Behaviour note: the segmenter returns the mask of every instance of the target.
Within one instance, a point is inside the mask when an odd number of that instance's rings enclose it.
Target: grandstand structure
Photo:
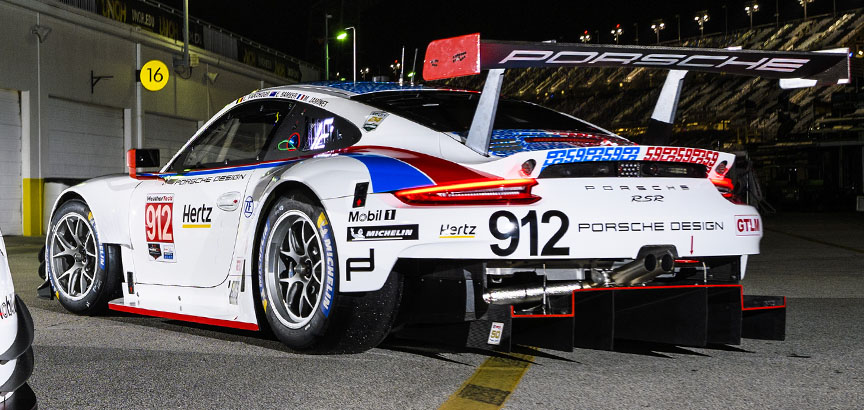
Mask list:
[[[864,194],[864,91],[864,8],[840,14],[817,16],[804,20],[791,21],[777,26],[770,24],[737,31],[684,39],[681,46],[719,48],[734,47],[771,50],[819,50],[846,47],[852,51],[852,83],[847,85],[782,90],[776,80],[726,75],[691,73],[685,78],[673,135],[674,145],[716,149],[738,153],[751,161],[739,160],[742,166],[754,169],[764,188],[758,192],[777,208],[816,209],[854,209],[857,197]],[[502,95],[534,102],[590,121],[638,142],[646,131],[648,121],[665,78],[665,71],[646,68],[561,68],[509,70],[502,87]],[[484,76],[474,76],[445,81],[448,86],[471,89],[481,89]],[[660,45],[678,46],[674,40]]]

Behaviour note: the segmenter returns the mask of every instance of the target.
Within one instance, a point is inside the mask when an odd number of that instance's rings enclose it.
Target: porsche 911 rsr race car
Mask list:
[[[15,293],[9,268],[5,243],[0,234],[0,409],[32,409],[37,407],[36,398],[32,390],[26,382],[32,374],[34,366],[34,357],[31,345],[34,337],[34,327],[32,318],[25,304]]]
[[[129,175],[98,177],[61,193],[52,213],[44,264],[53,295],[70,311],[89,314],[107,309],[251,330],[267,326],[290,348],[354,352],[374,347],[390,333],[502,350],[517,342],[570,350],[574,346],[608,348],[619,338],[686,344],[739,343],[742,336],[783,337],[783,298],[744,298],[741,289],[749,255],[757,254],[764,225],[756,209],[733,198],[727,174],[736,158],[731,154],[694,148],[636,144],[601,127],[531,103],[499,98],[503,69],[543,65],[622,65],[642,63],[679,70],[726,71],[816,83],[828,81],[823,73],[847,62],[845,55],[689,49],[585,49],[585,45],[480,42],[476,35],[431,43],[423,73],[428,80],[490,71],[483,93],[387,83],[322,83],[269,88],[243,96],[220,111],[157,173],[140,173],[138,169],[159,163],[153,150],[131,150],[128,155]],[[680,83],[668,80],[654,116],[656,141],[671,124]]]

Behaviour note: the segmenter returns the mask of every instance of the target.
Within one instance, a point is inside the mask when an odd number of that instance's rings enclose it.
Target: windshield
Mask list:
[[[438,131],[458,133],[466,133],[469,129],[480,97],[480,93],[441,90],[439,91],[405,91],[379,92],[355,96],[353,99],[383,110],[391,112]],[[600,135],[608,135],[608,133],[573,117],[527,102],[501,98],[499,102],[493,129],[535,129],[576,132],[583,132]]]

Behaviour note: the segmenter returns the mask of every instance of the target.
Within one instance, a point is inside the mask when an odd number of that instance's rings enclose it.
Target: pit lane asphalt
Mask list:
[[[455,352],[433,346],[389,341],[379,348],[357,355],[313,356],[290,353],[277,341],[254,332],[236,331],[160,319],[114,314],[102,317],[81,317],[66,313],[57,302],[37,299],[34,292],[38,284],[36,253],[42,242],[39,238],[7,237],[6,242],[16,290],[29,307],[35,321],[35,370],[30,382],[43,408],[435,408],[447,400],[489,355],[476,352]],[[788,295],[787,340],[783,342],[744,340],[741,346],[698,348],[629,343],[612,352],[577,349],[570,353],[543,350],[532,353],[534,361],[504,406],[508,408],[809,408],[862,408],[864,397],[864,213],[837,214],[787,214],[766,218],[762,254],[752,257],[744,283],[746,294]]]

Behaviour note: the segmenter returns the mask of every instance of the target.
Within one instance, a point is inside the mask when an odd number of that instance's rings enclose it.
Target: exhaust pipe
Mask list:
[[[587,282],[575,281],[567,281],[549,284],[545,286],[515,286],[492,289],[488,290],[483,294],[483,298],[486,303],[496,305],[508,305],[531,302],[541,302],[545,297],[554,296],[565,296],[576,290],[592,287]]]
[[[657,267],[657,257],[653,254],[648,253],[643,259],[637,259],[614,270],[610,278],[618,285],[622,286],[631,284],[635,280],[654,271]]]
[[[649,282],[661,274],[673,272],[674,266],[674,258],[672,253],[668,250],[661,251],[647,254],[644,258],[635,260],[613,271],[611,278],[618,286],[634,285]]]

